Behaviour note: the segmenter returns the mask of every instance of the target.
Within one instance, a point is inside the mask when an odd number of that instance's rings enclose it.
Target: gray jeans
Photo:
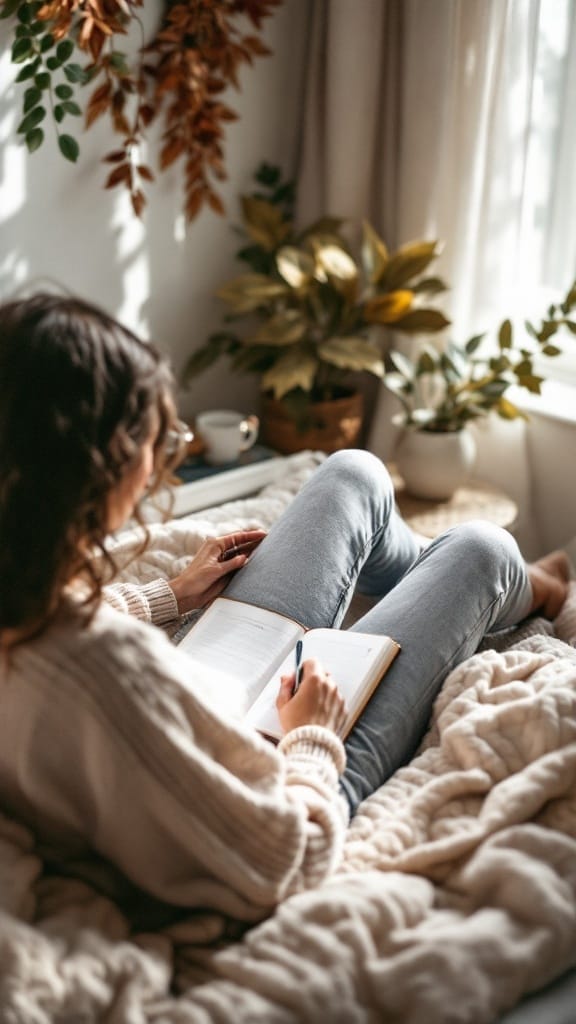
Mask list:
[[[388,635],[400,643],[402,650],[367,705],[346,742],[347,766],[340,782],[353,814],[359,803],[412,756],[426,728],[434,700],[449,670],[474,652],[485,634],[520,621],[529,611],[532,596],[525,565],[515,540],[505,530],[480,521],[450,529],[423,548],[397,512],[390,477],[380,460],[365,451],[344,451],[331,456],[316,470],[242,570],[226,588],[227,595],[284,613],[310,627],[340,627],[355,588],[378,599],[374,607],[350,628],[366,632]]]

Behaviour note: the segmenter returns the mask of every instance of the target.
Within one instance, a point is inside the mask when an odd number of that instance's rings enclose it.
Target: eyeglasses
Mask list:
[[[165,454],[169,458],[180,455],[184,455],[186,446],[192,442],[194,435],[188,424],[181,420],[176,420],[173,427],[167,431],[163,445]]]

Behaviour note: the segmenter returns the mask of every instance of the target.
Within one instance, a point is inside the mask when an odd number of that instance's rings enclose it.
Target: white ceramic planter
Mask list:
[[[396,447],[394,457],[399,472],[405,483],[407,491],[416,497],[434,500],[449,500],[457,488],[463,484],[470,475],[475,461],[476,445],[474,438],[468,430],[463,429],[457,432],[443,433],[436,433],[414,430],[405,430]]]

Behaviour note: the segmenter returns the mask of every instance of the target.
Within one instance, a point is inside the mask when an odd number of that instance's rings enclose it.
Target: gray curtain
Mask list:
[[[397,199],[399,191],[401,77],[400,73],[403,3],[396,0],[313,0],[311,11],[310,41],[305,92],[305,113],[300,164],[298,171],[299,220],[303,223],[311,222],[321,212],[360,221],[364,216],[377,226],[391,246],[398,244]]]

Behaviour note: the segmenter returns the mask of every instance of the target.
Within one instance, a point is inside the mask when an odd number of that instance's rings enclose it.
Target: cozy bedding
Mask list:
[[[216,1022],[401,1022],[407,1024],[496,1021],[527,994],[539,990],[576,963],[576,589],[574,585],[568,604],[553,627],[539,619],[504,637],[457,668],[449,677],[436,702],[430,729],[414,759],[362,805],[350,827],[339,873],[319,889],[287,899],[271,918],[241,935],[229,921],[227,944],[214,948],[215,921],[211,915],[190,915],[142,927],[140,915],[102,883],[106,873],[96,861],[63,869],[21,824],[0,813],[0,1021],[9,1024],[81,1024],[98,1020],[116,1024],[200,1024]],[[312,455],[309,464],[257,496],[153,528],[150,550],[122,572],[125,579],[144,581],[179,570],[206,534],[271,524],[318,462]],[[529,1017],[530,1004],[511,1013],[509,1022],[561,1020],[552,1016]],[[135,539],[128,533],[116,543],[116,555],[127,558]]]

